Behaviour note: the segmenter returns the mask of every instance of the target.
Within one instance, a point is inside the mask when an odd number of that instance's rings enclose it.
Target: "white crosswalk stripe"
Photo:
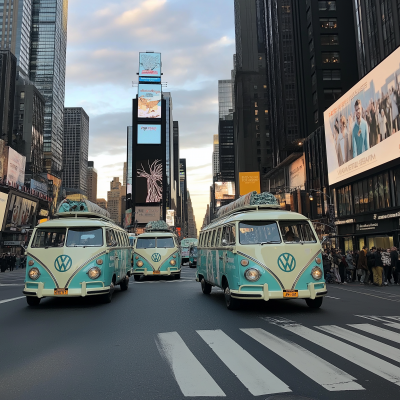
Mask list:
[[[396,332],[390,331],[386,329],[369,324],[348,324],[350,327],[358,329],[372,334],[388,340],[393,341],[397,343],[400,343],[400,334]]]
[[[383,324],[385,325],[392,328],[399,329],[400,329],[400,323],[387,323]]]
[[[223,362],[238,378],[249,391],[255,396],[278,393],[292,392],[287,385],[268,370],[246,351],[228,336],[220,330],[202,330],[197,332],[212,349]]]

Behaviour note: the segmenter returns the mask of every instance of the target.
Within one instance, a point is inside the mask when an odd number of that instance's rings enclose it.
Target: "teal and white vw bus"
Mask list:
[[[298,213],[282,210],[273,195],[266,193],[259,195],[253,192],[222,208],[217,215],[217,219],[201,231],[198,248],[198,258],[196,280],[200,282],[204,294],[210,294],[213,286],[221,287],[224,291],[227,309],[237,309],[241,300],[304,299],[310,308],[319,308],[327,291],[323,275],[322,258],[322,248],[312,224],[306,217]]]
[[[134,277],[135,281],[139,281],[142,276],[168,276],[179,280],[181,276],[181,260],[180,249],[176,235],[170,231],[168,225],[163,221],[156,221],[148,223],[145,229],[146,232],[138,236],[135,245],[132,274]]]
[[[119,285],[122,290],[128,290],[129,276],[131,269],[132,249],[130,245],[127,233],[110,219],[108,212],[102,209],[95,204],[85,200],[79,202],[64,200],[60,205],[54,219],[43,223],[35,228],[28,246],[26,250],[27,256],[26,281],[23,293],[26,297],[29,305],[38,305],[43,297],[73,297],[100,296],[101,300],[110,303],[115,286]]]

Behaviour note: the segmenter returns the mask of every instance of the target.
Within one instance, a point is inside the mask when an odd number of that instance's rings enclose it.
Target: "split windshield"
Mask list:
[[[40,248],[59,247],[63,247],[64,245],[66,233],[66,228],[43,228],[41,229],[37,229],[34,239],[32,243],[32,248]]]
[[[248,222],[242,222],[239,224],[240,240],[240,244],[246,245],[257,244],[266,244],[275,243],[273,244],[281,243],[281,239],[280,237],[277,223],[274,221],[250,221]]]
[[[175,246],[174,241],[172,237],[164,237],[152,238],[148,237],[150,238],[138,238],[137,241],[136,245],[136,249],[159,248],[174,248]]]
[[[306,221],[280,221],[279,224],[282,236],[285,243],[302,243],[306,242],[311,243],[316,243],[316,239],[314,234],[311,229],[310,224]]]
[[[68,232],[67,241],[67,247],[103,247],[103,230],[100,228],[69,228]]]

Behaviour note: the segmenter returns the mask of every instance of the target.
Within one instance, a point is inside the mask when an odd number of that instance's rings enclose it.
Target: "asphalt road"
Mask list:
[[[185,267],[180,281],[151,278],[138,282],[131,280],[128,292],[116,290],[111,304],[98,304],[95,298],[75,299],[47,298],[36,308],[28,307],[22,293],[24,271],[0,273],[0,396],[2,400],[25,399],[132,399],[149,400],[208,399],[212,398],[288,400],[313,399],[400,399],[400,286],[380,288],[355,284],[328,286],[329,292],[320,310],[310,310],[302,300],[259,302],[246,302],[239,311],[228,311],[225,307],[222,290],[213,290],[210,296],[203,295],[199,283],[194,282],[194,270]]]

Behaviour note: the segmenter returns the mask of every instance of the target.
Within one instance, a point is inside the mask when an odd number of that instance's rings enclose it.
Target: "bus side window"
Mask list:
[[[236,242],[236,230],[234,226],[225,226],[223,227],[222,240],[225,240],[227,244],[235,244]]]
[[[216,230],[215,228],[212,232],[211,247],[215,247],[215,242]]]
[[[204,247],[208,247],[208,240],[209,232],[208,230],[205,234],[205,240]]]
[[[129,247],[129,239],[127,234],[126,233],[124,234],[125,240],[125,247]]]
[[[114,230],[114,237],[116,238],[117,246],[117,247],[121,247],[121,243],[120,236],[119,232],[116,230]]]
[[[221,230],[223,229],[219,228],[218,229],[215,242],[215,247],[220,247],[221,237]]]
[[[214,232],[210,231],[208,232],[207,243],[207,247],[211,247],[211,245],[212,233]]]
[[[108,247],[112,247],[113,245],[116,241],[113,231],[111,229],[107,229],[106,232],[106,242]]]
[[[202,233],[200,233],[199,236],[198,247],[201,247],[202,245]]]

